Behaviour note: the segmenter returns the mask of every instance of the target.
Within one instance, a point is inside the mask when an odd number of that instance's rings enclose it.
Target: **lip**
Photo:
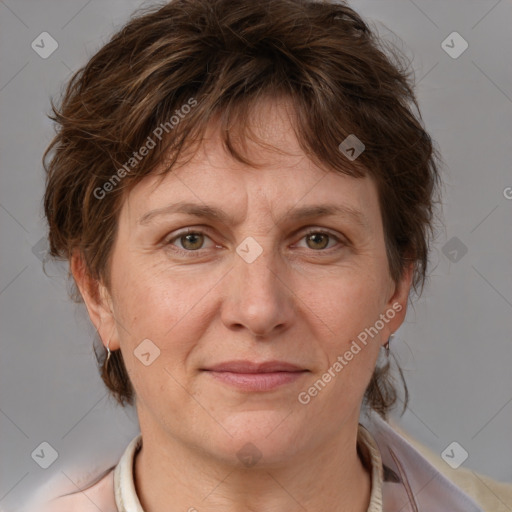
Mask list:
[[[298,372],[305,371],[305,369],[288,362],[275,360],[257,363],[247,360],[231,360],[206,368],[209,371],[254,374],[278,372]]]
[[[217,380],[243,391],[258,392],[269,391],[294,382],[309,371],[298,366],[284,361],[270,361],[259,363],[248,361],[237,360],[235,361],[229,361],[215,365],[205,370],[210,375]]]

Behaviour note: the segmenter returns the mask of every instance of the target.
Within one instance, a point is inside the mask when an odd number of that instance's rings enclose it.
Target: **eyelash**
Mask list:
[[[179,248],[173,245],[173,242],[188,234],[200,235],[204,235],[210,238],[206,232],[198,229],[188,228],[185,231],[179,232],[173,237],[165,241],[163,245],[171,247],[173,248],[171,249],[179,254],[194,257],[203,256],[203,251],[208,249],[187,250]],[[318,228],[314,229],[312,228],[303,234],[301,240],[309,235],[316,234],[326,235],[343,246],[348,245],[342,239],[328,231],[324,231]],[[323,252],[331,252],[331,250],[336,250],[336,247],[332,247],[327,249],[313,250],[311,251],[320,253]]]

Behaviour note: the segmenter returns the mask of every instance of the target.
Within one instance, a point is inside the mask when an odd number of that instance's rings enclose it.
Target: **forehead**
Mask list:
[[[361,212],[359,220],[369,225],[380,219],[376,186],[368,174],[363,178],[355,178],[315,164],[303,151],[297,139],[293,126],[294,111],[290,102],[285,99],[261,101],[253,110],[248,132],[242,141],[234,137],[238,149],[258,166],[253,168],[236,160],[228,152],[222,143],[221,135],[215,122],[209,125],[200,144],[195,149],[193,155],[164,175],[149,175],[131,190],[123,208],[129,210],[132,221],[143,223],[150,221],[152,212],[175,206],[174,211],[187,204],[181,211],[201,209],[212,217],[219,216],[226,220],[231,216],[231,221],[235,223],[234,212],[248,208],[266,213],[272,212],[277,218],[288,212],[301,208],[303,213],[309,208],[323,204],[354,212]]]

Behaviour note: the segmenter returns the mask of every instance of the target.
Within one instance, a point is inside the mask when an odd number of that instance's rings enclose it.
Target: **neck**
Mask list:
[[[143,429],[143,445],[135,459],[134,466],[134,478],[136,491],[144,512],[169,512],[169,502],[174,510],[210,512],[221,510],[229,512],[266,511],[279,511],[300,512],[326,509],[338,512],[368,512],[371,488],[371,469],[365,467],[357,452],[357,437],[358,423],[345,425],[329,440],[322,439],[319,444],[282,463],[265,464],[259,463],[249,468],[242,468],[217,459],[194,447],[190,447],[160,431],[160,435],[150,434],[146,443]]]

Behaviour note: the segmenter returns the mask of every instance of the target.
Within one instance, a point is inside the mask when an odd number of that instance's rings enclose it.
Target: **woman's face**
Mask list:
[[[150,175],[130,192],[123,206],[111,262],[111,298],[102,313],[92,315],[105,343],[111,335],[110,349],[120,348],[134,388],[142,432],[179,442],[224,460],[232,460],[247,442],[270,462],[312,449],[335,435],[346,421],[357,423],[360,405],[375,366],[379,350],[404,319],[411,272],[406,274],[400,286],[394,286],[388,271],[383,230],[375,184],[368,178],[358,179],[317,168],[300,149],[286,114],[291,109],[283,103],[262,103],[253,129],[260,138],[290,153],[283,155],[248,142],[248,156],[265,165],[257,170],[236,162],[224,152],[214,132],[190,162],[166,175],[163,181]],[[249,377],[245,388],[220,379],[208,368],[232,360],[289,362],[304,371],[295,373],[288,382],[267,389],[260,375]],[[339,211],[333,214],[298,215],[302,210],[322,206]],[[184,212],[193,206],[200,216]],[[208,215],[209,209],[219,212],[217,216]]]

